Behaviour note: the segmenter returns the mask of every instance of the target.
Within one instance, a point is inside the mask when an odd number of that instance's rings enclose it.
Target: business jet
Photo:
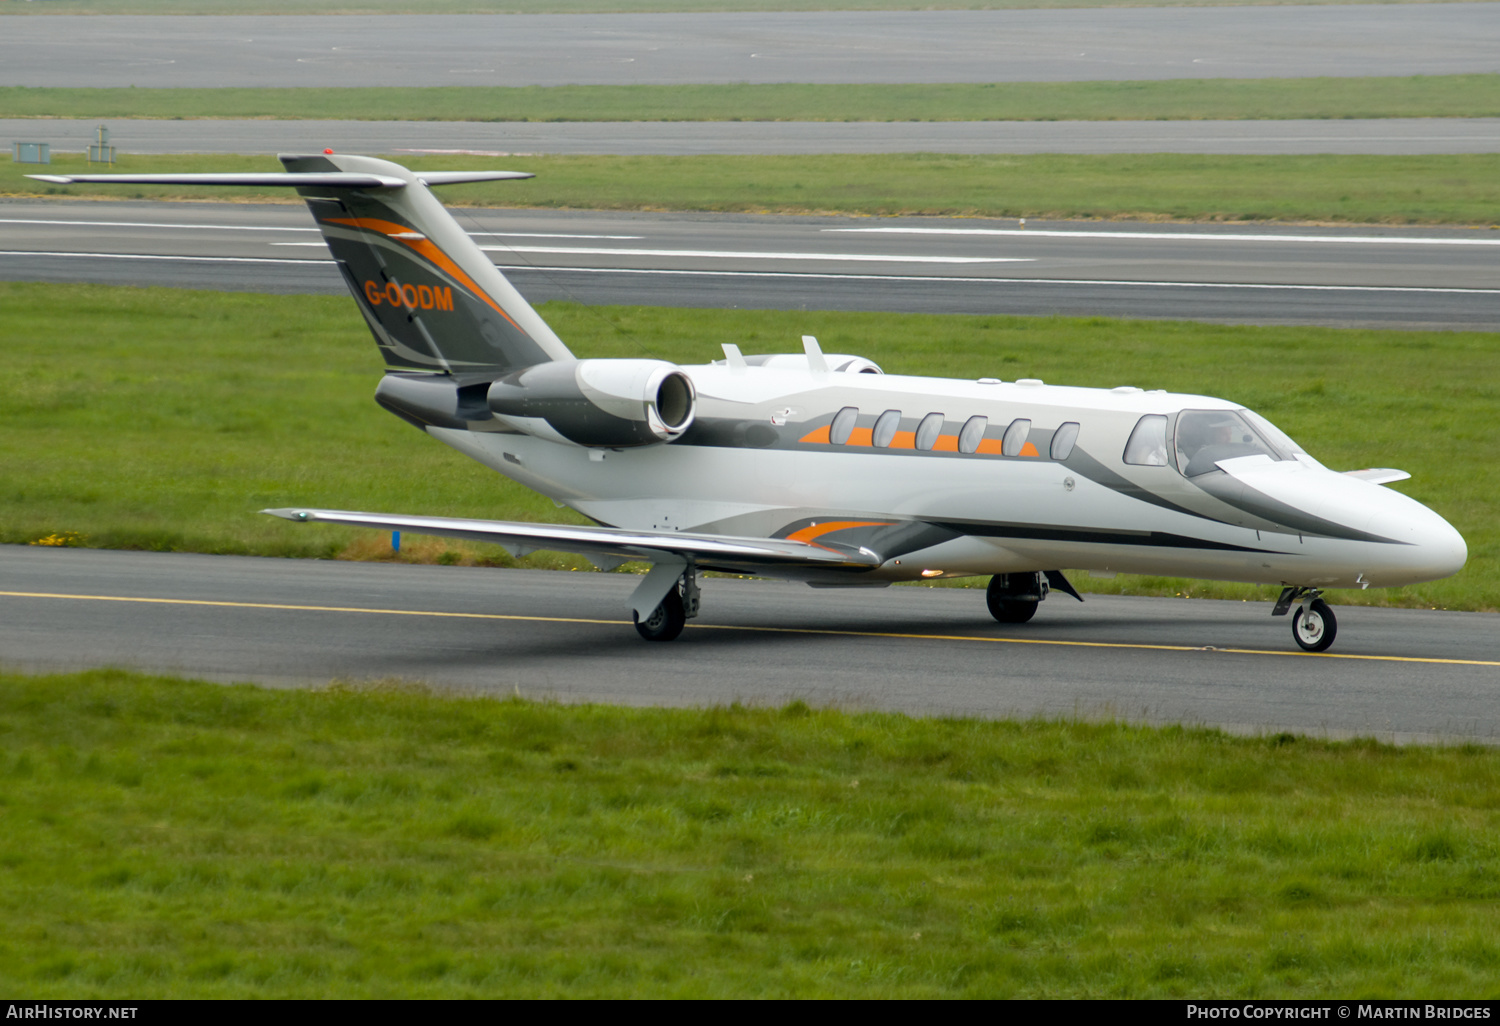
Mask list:
[[[700,610],[699,576],[705,570],[797,580],[818,588],[887,586],[894,582],[988,576],[987,609],[1002,624],[1024,624],[1052,591],[1082,599],[1060,568],[1230,580],[1282,587],[1273,616],[1290,613],[1296,645],[1315,653],[1331,646],[1338,628],[1325,589],[1399,586],[1448,577],[1465,565],[1467,544],[1439,514],[1384,486],[1411,476],[1393,469],[1330,471],[1266,419],[1230,400],[1130,387],[1106,389],[1048,385],[1039,380],[962,380],[885,374],[867,358],[822,352],[814,337],[803,337],[801,352],[748,356],[726,343],[721,360],[696,367],[649,359],[578,359],[435,199],[430,186],[532,177],[518,172],[414,172],[390,161],[329,152],[280,156],[285,173],[31,176],[46,181],[288,186],[304,198],[387,364],[374,400],[397,417],[486,466],[585,515],[596,527],[302,508],[262,511],[292,521],[333,523],[498,543],[517,557],[538,548],[580,554],[607,571],[629,560],[651,565],[629,599],[638,633],[650,641],[671,641]]]

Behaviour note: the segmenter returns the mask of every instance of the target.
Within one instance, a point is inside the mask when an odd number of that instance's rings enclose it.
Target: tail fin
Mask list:
[[[570,351],[468,236],[426,186],[532,176],[513,172],[414,172],[394,163],[362,155],[280,155],[288,173],[35,175],[45,181],[294,186],[307,203],[389,366],[439,372],[473,380],[489,379],[532,365],[573,358]]]
[[[458,376],[492,376],[541,363],[573,358],[568,349],[428,190],[422,177],[392,162],[355,155],[280,156],[289,173],[351,172],[403,178],[406,187],[369,189],[317,184],[297,187],[314,217],[387,362],[392,367],[445,372]],[[443,176],[448,180],[472,180],[466,176]]]

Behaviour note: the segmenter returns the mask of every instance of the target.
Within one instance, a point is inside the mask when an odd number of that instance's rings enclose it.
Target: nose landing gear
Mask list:
[[[1331,608],[1321,597],[1321,589],[1301,587],[1288,587],[1283,590],[1273,611],[1273,616],[1285,615],[1294,603],[1298,603],[1292,622],[1294,640],[1302,649],[1312,652],[1324,652],[1332,645],[1337,633],[1337,620]]]

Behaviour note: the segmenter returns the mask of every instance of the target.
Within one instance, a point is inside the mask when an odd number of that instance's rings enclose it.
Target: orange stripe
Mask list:
[[[888,448],[897,449],[915,449],[915,434],[912,432],[907,432],[897,431],[894,436]]]
[[[854,428],[846,444],[853,446],[870,446],[873,444],[872,429],[866,428]]]
[[[976,451],[981,454],[996,455],[1003,455],[1002,441],[993,439],[982,439],[979,443]]]
[[[816,539],[830,533],[852,528],[871,526],[890,526],[892,522],[842,521],[832,521],[821,524],[813,525],[789,535],[788,539],[815,545],[821,548],[828,548],[827,546],[817,545]]]
[[[958,437],[955,435],[940,435],[934,446],[932,451],[943,452],[958,452]]]
[[[434,244],[425,237],[421,239],[395,239],[442,269],[498,313],[515,328],[525,334],[524,330],[479,286],[465,272]],[[417,231],[414,229],[381,219],[367,218],[332,218],[326,222],[374,231],[388,237]]]
[[[803,436],[799,441],[800,443],[817,444],[831,444],[830,437],[830,425],[826,425]]]
[[[1037,457],[1040,455],[1034,444],[1028,442],[1023,445],[1020,455],[1024,457]]]

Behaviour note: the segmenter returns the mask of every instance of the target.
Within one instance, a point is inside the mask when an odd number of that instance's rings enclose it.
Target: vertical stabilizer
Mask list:
[[[310,209],[390,368],[448,373],[460,377],[489,377],[546,362],[573,359],[569,350],[430,192],[422,177],[397,164],[368,156],[342,155],[279,156],[287,171],[297,174],[358,173],[403,180],[405,187],[356,187],[339,184],[297,185],[297,190]]]

